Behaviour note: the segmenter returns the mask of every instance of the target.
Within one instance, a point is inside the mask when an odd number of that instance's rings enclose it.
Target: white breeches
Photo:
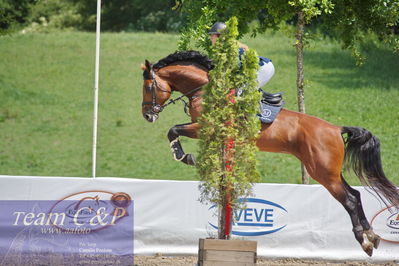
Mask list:
[[[272,62],[268,62],[270,63],[265,63],[264,65],[259,67],[257,74],[257,79],[259,86],[259,88],[262,88],[273,76],[275,72],[275,70],[274,66]]]

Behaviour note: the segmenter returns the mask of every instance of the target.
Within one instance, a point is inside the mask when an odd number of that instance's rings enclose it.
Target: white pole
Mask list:
[[[97,7],[96,30],[96,51],[95,70],[95,74],[94,97],[94,103],[93,126],[93,139],[92,162],[92,177],[95,178],[96,176],[96,164],[97,142],[97,135],[98,113],[98,104],[99,82],[99,77],[100,43],[100,32],[101,10],[101,0],[97,0]]]

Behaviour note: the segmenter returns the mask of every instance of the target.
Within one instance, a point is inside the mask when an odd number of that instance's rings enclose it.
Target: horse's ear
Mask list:
[[[152,64],[147,60],[145,60],[145,65],[147,69],[147,70],[151,71],[152,67]]]

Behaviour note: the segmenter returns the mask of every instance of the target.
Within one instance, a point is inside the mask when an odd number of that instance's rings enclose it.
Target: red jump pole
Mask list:
[[[225,231],[224,233],[225,239],[230,239],[231,233],[232,222],[231,219],[232,215],[231,200],[231,196],[232,184],[228,183],[226,188],[225,209],[225,228],[224,226]],[[226,142],[225,145],[225,163],[226,171],[231,172],[233,172],[233,164],[232,160],[234,156],[233,151],[232,151],[235,143],[234,139],[229,138]],[[235,89],[231,89],[228,95],[229,102],[231,103],[235,103],[235,93],[236,93]],[[233,121],[230,121],[227,123],[232,124]]]

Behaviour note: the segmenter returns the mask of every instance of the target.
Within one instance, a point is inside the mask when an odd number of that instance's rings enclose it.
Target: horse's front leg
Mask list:
[[[168,138],[170,142],[170,146],[172,151],[173,156],[176,161],[180,161],[185,163],[189,165],[195,165],[195,160],[194,155],[190,154],[185,154],[182,147],[180,142],[179,139],[180,136],[183,136],[191,138],[198,138],[198,136],[197,132],[199,128],[199,127],[198,123],[188,123],[186,124],[176,125],[171,128],[168,133]]]

